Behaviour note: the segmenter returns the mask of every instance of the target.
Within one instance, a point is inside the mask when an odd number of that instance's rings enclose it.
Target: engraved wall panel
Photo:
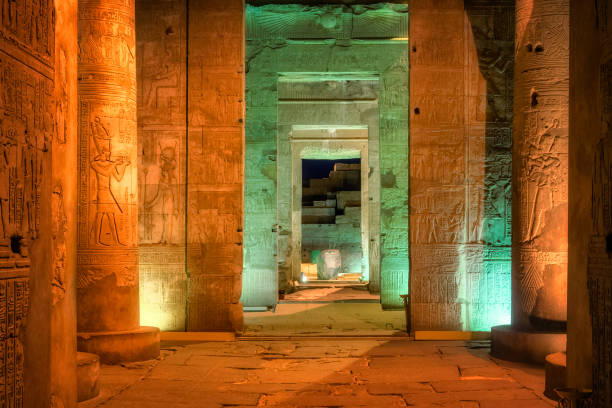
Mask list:
[[[186,89],[187,77],[186,0],[155,1],[137,0],[136,5],[136,34],[138,89],[138,185],[140,300],[141,324],[157,326],[162,330],[185,330],[185,321],[187,277],[185,259],[186,137]]]
[[[466,330],[487,330],[493,325],[508,322],[510,317],[510,262],[511,213],[510,209],[513,13],[512,2],[489,2],[472,0],[464,2],[451,2],[442,7],[436,2],[412,2],[411,7],[411,30],[410,113],[411,139],[410,148],[411,292],[413,329]]]
[[[244,72],[244,4],[242,0],[219,2],[189,0],[189,21],[188,46],[189,50],[188,123],[188,183],[186,216],[187,220],[187,264],[190,276],[189,281],[187,331],[236,330],[242,328],[241,280],[243,256],[243,206]]]
[[[26,404],[36,404],[49,396],[51,386],[50,373],[52,359],[50,345],[54,327],[51,323],[52,281],[54,264],[40,261],[50,259],[55,248],[52,239],[52,178],[51,170],[55,128],[54,79],[55,81],[54,1],[3,1],[0,28],[0,279],[0,406],[20,407]],[[40,389],[41,397],[26,392],[26,387]]]

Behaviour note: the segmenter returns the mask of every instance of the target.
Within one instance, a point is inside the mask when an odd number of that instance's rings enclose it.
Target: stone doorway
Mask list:
[[[245,242],[242,302],[246,308],[275,308],[279,291],[291,291],[301,272],[301,223],[301,203],[296,197],[293,179],[297,175],[295,164],[302,159],[294,153],[302,143],[299,133],[356,127],[367,128],[368,164],[362,166],[369,180],[377,185],[367,195],[369,235],[363,237],[364,257],[372,294],[378,294],[384,310],[403,308],[400,294],[408,293],[408,113],[408,20],[407,5],[381,4],[362,10],[358,7],[336,6],[267,5],[258,7],[247,5],[246,16],[247,72],[246,77],[247,105],[245,151]],[[389,24],[368,24],[372,19]],[[381,209],[381,197],[387,198]]]
[[[379,259],[368,256],[370,239],[377,241],[378,228],[372,228],[368,196],[377,194],[379,187],[377,180],[368,178],[370,159],[368,152],[368,128],[364,126],[298,126],[293,126],[291,134],[292,180],[291,186],[292,218],[292,232],[289,253],[292,254],[290,284],[294,293],[284,296],[286,302],[311,299],[323,301],[367,300],[379,302],[379,293],[375,290],[369,290],[371,264],[378,265]],[[327,179],[314,179],[309,181],[310,185],[305,188],[303,168],[305,160],[315,161],[357,159],[359,164],[335,164]],[[340,193],[324,192],[331,197],[322,203],[330,202],[330,206],[314,206],[322,191],[311,183],[321,181],[329,185],[323,189]],[[355,165],[357,169],[353,182],[357,187],[347,187],[351,180],[341,180],[341,175],[353,174],[347,170],[337,170],[340,165],[347,167]],[[334,216],[323,218],[313,215],[315,210],[334,212]],[[338,261],[338,269],[333,277],[327,276],[327,272],[333,272],[328,263]],[[347,201],[350,193],[356,193],[357,207]],[[379,287],[378,277],[374,277],[372,288]],[[343,215],[335,215],[336,211],[341,211]],[[339,191],[343,189],[356,191]]]

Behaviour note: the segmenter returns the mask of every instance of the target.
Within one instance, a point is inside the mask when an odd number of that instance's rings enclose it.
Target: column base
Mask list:
[[[509,325],[491,327],[491,356],[510,361],[533,363],[543,365],[548,354],[564,351],[566,350],[566,333],[550,332],[533,332],[523,331],[516,329]]]
[[[554,390],[558,388],[566,388],[566,352],[558,352],[546,356],[545,371],[545,388],[544,395],[550,399],[557,401],[561,398],[559,396]]]
[[[100,360],[97,355],[89,353],[77,352],[77,388],[78,402],[86,401],[93,398],[97,397],[99,393],[99,385],[98,380],[100,369]]]
[[[107,364],[116,364],[122,362],[128,362],[143,361],[158,358],[160,351],[160,333],[158,328],[144,326],[137,329],[129,331],[113,332],[83,332],[77,333],[77,348],[79,351],[97,354],[100,358],[101,362]]]

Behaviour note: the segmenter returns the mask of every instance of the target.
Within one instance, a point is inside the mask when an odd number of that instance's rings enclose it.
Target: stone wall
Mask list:
[[[445,1],[417,1],[411,3],[410,140],[411,281],[410,285],[413,329],[471,330],[488,330],[492,325],[509,322],[510,316],[511,163],[513,17],[513,1],[490,2],[449,0]]]
[[[239,329],[242,325],[242,304],[240,303],[243,253],[242,236],[243,225],[244,123],[244,6],[243,0],[189,0],[188,121],[188,162],[187,238],[191,257],[199,257],[201,262],[188,263],[189,281],[188,330],[197,331]]]
[[[140,300],[141,324],[157,326],[162,330],[184,330],[186,323],[187,281],[185,258],[186,124],[186,56],[187,52],[186,29],[186,17],[187,3],[183,0],[156,2],[138,0],[136,6],[138,96],[139,240]]]
[[[300,260],[291,253],[292,242],[299,241],[291,227],[291,174],[289,132],[293,125],[370,125],[369,152],[371,170],[368,177],[375,182],[369,196],[370,225],[369,272],[373,290],[381,293],[383,306],[390,308],[402,307],[400,294],[408,291],[408,212],[406,199],[408,191],[408,44],[408,10],[406,5],[379,4],[370,6],[331,6],[311,7],[298,5],[247,7],[247,78],[245,259],[243,297],[244,303],[255,307],[276,304],[277,290],[292,281],[292,259]],[[324,77],[305,79],[301,89],[296,77],[300,71],[330,76],[327,83]],[[376,80],[352,79],[337,73],[375,73]],[[338,102],[360,99],[355,110]],[[329,102],[314,108],[318,97]],[[367,82],[377,82],[366,86],[353,86]]]
[[[0,333],[0,405],[15,407],[65,406],[73,408],[76,404],[75,354],[75,273],[76,123],[76,1],[67,1],[57,5],[52,1],[3,1],[0,22],[0,147],[2,151],[0,165]],[[65,22],[64,31],[56,33],[56,26]]]
[[[243,10],[243,1],[172,0],[163,2],[137,1],[137,32],[139,87],[139,201],[140,213],[139,226],[141,290],[142,324],[158,325],[164,330],[230,330],[241,326],[242,307],[239,303],[242,257],[243,97]]]

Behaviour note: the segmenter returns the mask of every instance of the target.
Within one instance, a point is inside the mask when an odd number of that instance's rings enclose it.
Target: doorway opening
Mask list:
[[[379,302],[379,295],[368,293],[369,280],[362,238],[367,231],[363,224],[362,203],[362,185],[368,181],[362,179],[361,158],[347,158],[337,159],[302,159],[301,238],[301,272],[294,292],[285,297],[284,301],[366,301]]]

